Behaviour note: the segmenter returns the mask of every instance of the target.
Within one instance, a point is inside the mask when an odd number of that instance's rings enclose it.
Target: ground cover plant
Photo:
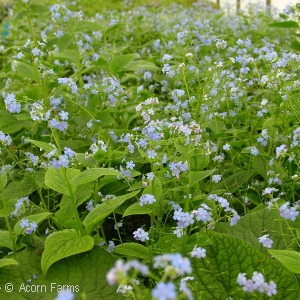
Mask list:
[[[0,49],[0,145],[0,225],[0,296],[6,299],[252,299],[298,299],[300,294],[299,281],[300,266],[299,175],[300,108],[299,93],[299,6],[287,8],[282,14],[266,12],[259,5],[249,6],[249,10],[236,14],[217,9],[205,1],[185,7],[177,4],[162,6],[150,1],[143,5],[125,1],[102,12],[84,14],[76,1],[53,3],[24,0],[12,3],[7,15],[3,14]]]

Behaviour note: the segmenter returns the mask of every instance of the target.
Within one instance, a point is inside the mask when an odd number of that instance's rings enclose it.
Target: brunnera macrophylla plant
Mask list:
[[[257,6],[236,15],[225,13],[204,2],[184,9],[180,6],[136,6],[125,0],[122,9],[88,16],[78,9],[79,3],[40,3],[29,0],[12,7],[1,41],[0,155],[1,229],[0,233],[1,263],[0,286],[12,280],[15,288],[12,297],[29,292],[34,297],[32,286],[44,285],[44,299],[81,298],[130,297],[134,299],[268,299],[295,299],[299,293],[299,285],[293,273],[299,273],[299,144],[300,138],[299,115],[299,56],[293,34],[287,27],[297,28],[298,6],[281,14],[266,14]],[[61,287],[51,288],[54,278]],[[74,266],[80,267],[81,280]],[[1,288],[0,293],[7,297],[7,292]]]

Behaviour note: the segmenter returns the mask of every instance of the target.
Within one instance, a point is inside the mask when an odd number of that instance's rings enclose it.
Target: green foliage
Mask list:
[[[284,28],[299,28],[299,24],[297,22],[293,21],[284,21],[282,22],[275,22],[267,25],[271,27]]]
[[[91,230],[96,224],[104,219],[127,200],[133,197],[139,193],[139,190],[130,193],[123,195],[125,196],[120,196],[115,199],[110,200],[105,202],[101,204],[90,212],[86,217],[83,222],[83,224],[87,229],[87,231],[91,231]]]
[[[57,295],[59,291],[63,289],[63,285],[68,285],[74,292],[78,298],[85,295],[89,299],[124,299],[121,295],[115,294],[115,287],[109,287],[106,282],[105,276],[109,268],[113,266],[115,260],[104,250],[95,247],[91,251],[84,253],[71,256],[57,262],[48,270],[46,278],[43,275],[40,265],[41,255],[37,254],[35,250],[31,248],[25,250],[14,254],[11,259],[17,260],[18,265],[10,267],[1,268],[0,285],[1,285],[0,296],[8,300],[19,299],[40,299],[53,300]],[[26,293],[27,280],[31,279],[32,285],[39,285],[44,288],[34,292]],[[4,286],[8,282],[14,285],[14,290],[10,293],[5,291]],[[36,279],[33,279],[33,274],[36,274]]]
[[[294,273],[300,273],[300,253],[294,251],[284,250],[269,250],[269,253],[273,256],[280,262],[289,270]]]
[[[274,243],[272,245],[272,249],[284,249],[287,247],[292,247],[293,240],[293,236],[289,232],[289,226],[278,217],[278,212],[275,210],[270,210],[266,208],[259,210],[243,216],[235,226],[231,226],[227,223],[219,223],[216,227],[216,231],[228,234],[240,239],[252,245],[257,249],[265,253],[265,250],[261,243],[260,244],[258,238],[265,234],[269,234]]]
[[[92,249],[94,245],[94,241],[93,238],[87,235],[83,236],[79,235],[75,230],[66,230],[54,233],[46,239],[45,244],[45,249],[42,255],[41,266],[43,274],[45,275],[50,267],[57,261],[70,256],[76,254],[88,251]]]
[[[136,55],[134,54],[125,54],[127,55],[123,55],[115,57],[110,63],[110,67],[113,73],[116,73],[122,70],[135,59]]]
[[[0,268],[10,265],[16,265],[19,263],[13,259],[7,258],[2,258],[0,261]]]
[[[241,287],[237,287],[236,280],[239,273],[246,273],[247,277],[251,277],[254,271],[263,272],[267,282],[273,280],[277,285],[277,293],[274,299],[292,299],[297,296],[300,292],[296,277],[290,272],[263,254],[247,243],[229,235],[211,232],[209,236],[214,245],[206,246],[207,254],[207,258],[201,260],[194,258],[192,261],[195,279],[193,286],[197,295],[206,299],[219,299],[222,297],[231,297],[239,299],[256,299],[258,295],[243,292]]]
[[[30,1],[15,1],[13,13],[3,19],[0,66],[0,242],[1,257],[0,297],[7,299],[54,299],[59,291],[57,285],[51,290],[51,283],[76,286],[76,299],[108,299],[112,298],[157,299],[158,288],[168,281],[170,290],[174,286],[174,299],[240,299],[265,299],[272,294],[274,299],[296,299],[300,291],[295,273],[299,273],[300,226],[299,219],[300,172],[299,81],[299,27],[300,5],[292,8],[293,14],[280,14],[281,22],[270,14],[249,9],[247,13],[241,12],[233,17],[204,1],[178,0],[184,7],[167,0],[156,2],[142,1],[95,1],[60,4],[50,7],[52,0],[41,3]],[[264,284],[256,285],[253,292],[243,292],[256,280],[254,274],[264,278]],[[24,287],[40,285],[46,290],[28,294]],[[8,281],[15,286],[10,295],[3,288]]]

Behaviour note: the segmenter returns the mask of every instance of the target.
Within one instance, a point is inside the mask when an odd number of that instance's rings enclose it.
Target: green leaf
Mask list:
[[[76,169],[65,169],[61,168],[57,169],[55,168],[49,167],[45,175],[45,182],[46,186],[60,193],[70,196],[70,192],[64,174],[65,171],[68,178],[71,183],[73,191],[74,193],[76,190],[76,183],[72,182],[72,178],[73,180],[80,172],[80,170]]]
[[[22,244],[28,246],[35,248],[37,251],[42,252],[44,251],[45,239],[46,238],[40,237],[34,234],[30,234],[28,235],[26,234],[22,239]]]
[[[99,177],[107,175],[112,176],[120,176],[120,173],[117,171],[112,169],[104,168],[92,168],[94,169],[89,169],[84,171],[72,179],[71,183],[75,185],[79,185],[88,183],[93,181],[99,178]]]
[[[292,40],[291,43],[292,48],[296,50],[300,51],[300,42],[297,40]]]
[[[84,21],[84,20],[76,23],[74,30],[75,32],[80,31],[88,30],[89,31],[101,31],[105,28],[103,26],[97,23],[96,23],[89,21]]]
[[[216,225],[215,230],[219,232],[225,233],[236,237],[252,245],[257,249],[265,253],[265,249],[262,245],[257,239],[265,234],[269,234],[269,237],[273,240],[272,249],[286,249],[286,243],[289,245],[292,241],[292,236],[287,234],[288,230],[287,224],[278,218],[278,214],[276,210],[270,210],[265,208],[244,216],[238,221],[236,225],[232,226],[228,223],[220,223]]]
[[[28,219],[30,223],[31,222],[33,221],[38,224],[40,223],[51,215],[51,213],[47,212],[43,213],[37,214],[34,215],[31,215],[24,217],[24,219]],[[17,222],[14,227],[14,231],[16,235],[18,235],[24,232],[25,228],[21,228],[20,225],[21,222],[23,218],[22,219]]]
[[[117,24],[116,24],[112,26],[105,31],[105,33],[106,37],[108,33],[111,33],[115,31],[121,27],[127,24],[122,23],[119,23]]]
[[[225,184],[222,184],[222,188],[229,191],[231,193],[235,192],[235,191],[249,180],[256,172],[255,170],[244,170],[237,172],[234,174],[225,179]]]
[[[282,19],[286,19],[289,17],[285,14],[281,13],[279,13],[279,15]]]
[[[10,182],[4,190],[4,195],[5,199],[17,199],[23,196],[27,196],[36,190],[37,188],[36,184],[33,178],[27,176],[22,179],[23,180],[17,181],[15,180]]]
[[[86,217],[83,222],[83,225],[90,231],[96,224],[104,219],[127,200],[133,197],[138,194],[140,190],[137,190],[122,196],[120,196],[115,199],[111,199],[101,204],[92,210]]]
[[[120,245],[117,245],[114,249],[114,253],[119,254],[126,256],[130,256],[132,257],[146,259],[150,257],[149,250],[149,249],[144,246],[140,244],[134,243],[124,243]]]
[[[76,205],[78,206],[82,204],[82,203],[90,198],[92,193],[94,190],[94,186],[92,183],[90,186],[86,186],[86,185],[82,188],[78,188],[77,192],[76,193]]]
[[[225,126],[224,122],[216,119],[214,120],[209,120],[207,123],[208,127],[211,129],[214,134],[218,134],[224,131],[225,130]]]
[[[135,60],[137,61],[133,61],[128,64],[125,69],[128,70],[136,71],[140,69],[150,71],[158,71],[161,69],[152,62],[147,61],[143,60]]]
[[[32,3],[31,5],[30,3],[29,9],[34,13],[42,14],[47,13],[51,12],[50,11],[49,7],[45,5],[36,3]]]
[[[26,250],[14,253],[9,258],[14,259],[20,264],[7,266],[1,269],[0,284],[0,298],[7,300],[23,300],[27,299],[34,300],[52,300],[56,298],[58,293],[64,286],[68,286],[75,295],[76,299],[118,300],[124,299],[122,294],[116,292],[116,286],[108,286],[106,276],[110,268],[114,267],[115,259],[106,250],[96,247],[89,251],[79,254],[73,255],[57,262],[48,270],[46,278],[42,273],[41,268],[41,255],[37,254],[36,250],[28,246]],[[32,280],[32,285],[39,285],[40,289],[35,291],[25,292],[28,278]],[[4,288],[5,284],[9,282],[13,284],[14,288],[11,293],[7,293]],[[32,279],[34,273],[37,279]]]
[[[72,204],[72,201],[70,197],[64,194],[59,204],[60,208],[55,214],[55,218],[61,223],[68,227],[69,221],[73,220],[74,214],[73,208]],[[90,198],[91,194],[91,189],[84,188],[84,189],[79,190],[76,194],[76,205],[78,206],[82,204],[85,201]]]
[[[48,153],[49,153],[55,149],[56,148],[48,143],[34,140],[30,139],[25,139],[29,142],[33,144],[41,149],[42,149]]]
[[[70,256],[87,251],[91,250],[94,245],[94,241],[92,237],[87,235],[83,236],[79,235],[75,230],[65,230],[63,231],[56,232],[49,236],[47,238],[45,242],[45,249],[43,253],[41,263],[42,271],[45,277],[47,272],[51,265],[57,261]]]
[[[188,147],[183,146],[178,143],[175,142],[174,144],[177,151],[181,154],[186,154],[188,149],[186,148]]]
[[[207,167],[209,163],[209,158],[208,156],[204,156],[203,153],[199,153],[195,154],[196,153],[195,148],[189,156],[189,158],[191,167],[191,171],[201,171]]]
[[[53,53],[54,56],[58,58],[66,59],[76,64],[78,64],[80,60],[80,58],[78,54],[79,53],[72,49],[67,49],[61,53]]]
[[[9,258],[4,258],[0,259],[0,268],[10,265],[18,265],[18,262],[13,259]]]
[[[97,112],[96,115],[97,120],[100,120],[100,122],[98,126],[103,127],[109,126],[115,123],[116,121],[111,115],[108,111],[100,111],[102,112]]]
[[[37,82],[39,81],[37,76],[34,70],[34,68],[29,65],[22,62],[18,62],[16,69],[17,72],[23,79],[28,78],[33,80]]]
[[[30,10],[22,10],[20,11],[19,11],[11,21],[12,26],[15,27],[16,27],[17,23],[23,18],[29,15],[30,14]]]
[[[213,245],[213,244],[211,240],[206,233],[207,232],[198,232],[193,234],[188,237],[187,244],[190,244],[202,246],[202,247],[206,245]]]
[[[159,253],[157,254],[168,253],[173,253],[180,252],[182,247],[183,239],[183,237],[179,238],[176,235],[172,234],[168,234],[163,236],[157,242],[155,251]]]
[[[16,199],[9,199],[11,200],[6,200],[6,209],[2,208],[1,210],[0,208],[0,217],[6,217],[10,216],[12,212],[16,209],[15,205],[17,201]]]
[[[55,214],[55,218],[61,223],[65,225],[70,221],[73,219],[74,215],[73,207],[72,205],[72,201],[70,197],[64,194],[60,202],[60,208]]]
[[[58,43],[59,53],[61,53],[66,50],[66,49],[73,40],[74,38],[74,34],[70,33],[65,33],[64,35],[59,38]]]
[[[9,232],[7,231],[0,231],[0,248],[4,247],[13,250],[13,246],[12,239]]]
[[[282,22],[275,22],[267,25],[271,27],[284,28],[299,28],[299,24],[297,22],[293,21],[284,21]]]
[[[4,173],[0,174],[0,191],[6,187],[7,183],[7,174],[6,172],[2,172]]]
[[[126,209],[123,215],[123,217],[130,216],[130,215],[134,215],[151,214],[151,210],[145,206],[140,206],[140,203],[134,203]]]
[[[294,273],[300,273],[300,253],[295,251],[285,250],[277,250],[269,249],[268,252],[273,256],[280,262],[289,270]]]
[[[268,179],[268,174],[267,176],[268,169],[267,171],[268,161],[264,158],[266,157],[260,156],[254,156],[253,158],[253,162],[252,166],[254,170],[262,176],[267,183]]]
[[[110,67],[113,73],[116,73],[122,70],[131,62],[136,58],[136,55],[134,54],[126,54],[124,55],[118,56],[113,59],[112,60],[110,63]]]
[[[12,133],[14,133],[22,129],[24,125],[23,123],[18,121],[18,119],[8,112],[6,111],[0,111],[0,127],[1,131],[2,131],[9,134]]]
[[[86,167],[93,168],[94,168],[96,164],[96,160],[95,160],[91,158],[86,158],[86,157],[85,153],[76,153],[76,157],[79,163]]]
[[[239,273],[245,273],[249,280],[252,276],[254,271],[264,274],[265,281],[268,283],[272,280],[277,284],[277,293],[274,299],[296,299],[300,293],[299,286],[295,275],[261,252],[257,250],[252,246],[234,237],[224,234],[217,233],[210,231],[207,236],[212,240],[212,245],[206,245],[206,258],[202,259],[192,258],[191,261],[193,269],[192,275],[195,279],[191,283],[196,295],[201,295],[201,299],[209,300],[224,299],[230,297],[234,299],[257,299],[257,294],[253,293],[246,293],[242,291],[242,287],[238,285],[236,281]]]
[[[104,68],[108,67],[109,66],[109,62],[103,58],[101,57],[99,58],[98,58],[97,62],[96,60],[94,64],[97,66]]]
[[[191,176],[192,182],[193,183],[201,181],[207,177],[211,175],[215,172],[215,169],[210,169],[212,170],[198,171],[189,171],[191,172]]]

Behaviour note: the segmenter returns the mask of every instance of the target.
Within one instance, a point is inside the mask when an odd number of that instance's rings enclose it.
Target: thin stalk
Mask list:
[[[117,220],[116,219],[115,213],[113,210],[113,215],[115,223],[116,229],[118,234],[119,240],[122,246],[122,248],[126,256],[127,261],[128,259],[128,255],[126,249],[124,248],[124,244],[123,244],[119,229]]]
[[[13,248],[13,252],[16,252],[17,250],[15,236],[12,230],[7,214],[7,208],[5,198],[4,192],[4,188],[2,182],[0,182],[1,192],[2,199],[3,205],[5,215],[4,219],[5,218],[6,225],[10,234],[10,236],[12,240]]]

